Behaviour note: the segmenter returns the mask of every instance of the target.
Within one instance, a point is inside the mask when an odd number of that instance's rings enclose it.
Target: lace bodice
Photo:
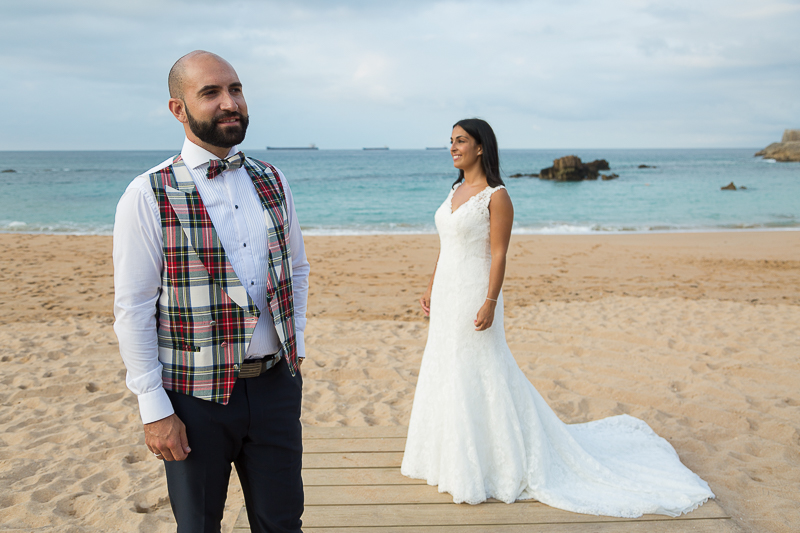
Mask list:
[[[450,192],[447,198],[437,211],[435,215],[435,221],[441,242],[441,254],[459,254],[463,259],[463,254],[475,254],[483,256],[489,253],[489,237],[490,219],[489,204],[493,193],[506,187],[487,187],[482,191],[470,198],[453,212],[452,201],[454,193],[462,184],[458,183]]]

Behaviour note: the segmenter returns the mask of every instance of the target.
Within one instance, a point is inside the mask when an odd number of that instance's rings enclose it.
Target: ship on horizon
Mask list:
[[[388,146],[385,146],[381,147],[364,147],[363,150],[373,151],[376,150],[389,150],[389,148]]]
[[[319,148],[313,143],[308,146],[302,147],[304,146],[298,147],[277,147],[267,146],[266,149],[269,150],[319,150]]]

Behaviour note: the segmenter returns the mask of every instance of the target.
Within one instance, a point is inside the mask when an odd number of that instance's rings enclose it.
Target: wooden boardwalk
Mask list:
[[[741,531],[715,501],[710,501],[690,514],[677,518],[649,515],[636,519],[625,519],[584,515],[558,510],[534,501],[521,501],[511,505],[491,500],[479,505],[453,504],[451,497],[420,481],[406,478],[399,473],[407,427],[305,427],[304,432],[304,458],[305,512],[303,516],[303,531],[309,533],[407,533],[414,532],[515,533],[519,532],[560,533],[594,532],[601,533],[732,533]],[[249,532],[246,510],[242,507],[234,527],[234,533]]]

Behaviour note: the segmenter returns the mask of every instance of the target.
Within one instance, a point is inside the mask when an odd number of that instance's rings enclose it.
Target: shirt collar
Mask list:
[[[181,157],[188,168],[195,169],[204,165],[208,165],[209,161],[213,159],[219,159],[218,157],[192,142],[187,138],[185,138],[181,152]],[[229,150],[227,157],[237,153],[239,151],[238,146],[234,146]]]

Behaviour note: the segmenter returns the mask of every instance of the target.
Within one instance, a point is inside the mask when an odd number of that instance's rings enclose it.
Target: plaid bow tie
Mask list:
[[[223,160],[214,159],[209,162],[209,167],[207,173],[207,178],[212,179],[225,171],[237,169],[241,167],[245,158],[244,153],[240,151],[235,154]]]

